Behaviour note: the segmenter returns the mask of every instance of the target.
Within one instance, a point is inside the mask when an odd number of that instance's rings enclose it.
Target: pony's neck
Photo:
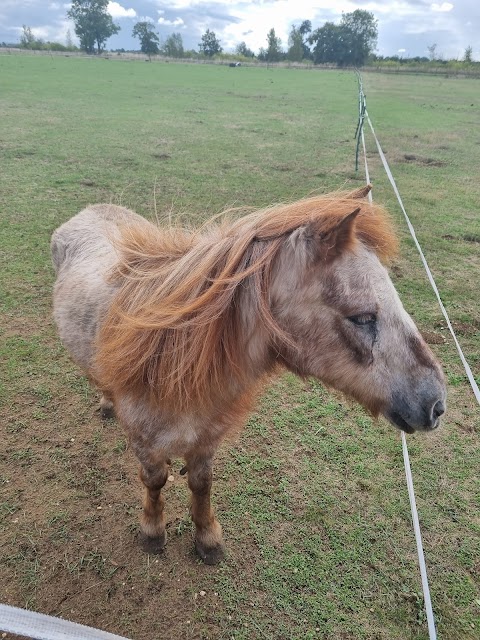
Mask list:
[[[242,362],[241,366],[247,372],[252,382],[255,382],[266,374],[270,373],[277,363],[274,351],[271,347],[271,341],[268,330],[264,325],[261,319],[254,300],[254,294],[246,288],[242,293],[241,299],[238,305],[238,312],[240,315],[241,339],[241,344],[239,352]]]

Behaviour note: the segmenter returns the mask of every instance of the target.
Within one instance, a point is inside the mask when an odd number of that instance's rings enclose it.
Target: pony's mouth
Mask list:
[[[432,431],[438,428],[441,423],[439,415],[432,424],[424,427],[412,427],[409,423],[405,421],[399,413],[393,411],[386,416],[392,423],[406,433],[411,434],[418,430],[423,431]]]
[[[388,416],[389,420],[396,426],[406,433],[411,434],[415,432],[415,429],[408,424],[401,416],[398,412],[391,412]]]

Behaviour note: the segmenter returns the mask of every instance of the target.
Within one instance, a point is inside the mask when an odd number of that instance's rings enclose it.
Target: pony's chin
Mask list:
[[[401,416],[401,415],[396,412],[392,412],[387,415],[388,420],[397,427],[401,430],[408,434],[411,434],[415,432],[415,428],[409,425]]]

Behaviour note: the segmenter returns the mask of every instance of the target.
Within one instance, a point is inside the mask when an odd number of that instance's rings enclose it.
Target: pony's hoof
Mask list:
[[[225,557],[225,551],[224,546],[220,544],[214,547],[206,547],[202,545],[196,540],[195,543],[195,548],[197,553],[204,563],[208,565],[215,565],[220,563]]]
[[[141,532],[138,535],[138,541],[143,551],[150,554],[159,554],[163,552],[166,542],[166,533],[164,532],[161,536],[153,537],[147,536],[145,533]]]
[[[110,406],[101,406],[100,409],[100,416],[102,420],[106,420],[113,419],[115,418],[115,414],[113,406],[109,407]]]

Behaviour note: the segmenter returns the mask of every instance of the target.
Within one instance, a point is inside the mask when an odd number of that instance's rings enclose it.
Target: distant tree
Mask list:
[[[201,39],[201,43],[199,43],[199,51],[205,55],[211,57],[218,53],[221,53],[222,49],[220,42],[217,38],[215,32],[208,30],[203,34]]]
[[[257,59],[260,61],[267,61],[267,52],[265,48],[261,47],[257,55]]]
[[[242,56],[247,57],[254,57],[255,55],[253,51],[247,47],[246,43],[245,42],[241,42],[236,46],[235,53]]]
[[[348,53],[346,63],[349,64],[359,66],[363,65],[374,51],[378,40],[378,22],[375,18],[374,14],[365,10],[357,9],[351,13],[343,14],[340,26],[343,32],[343,36],[348,46]]]
[[[181,33],[173,33],[166,39],[160,50],[163,55],[174,58],[183,58],[185,53]]]
[[[378,34],[377,21],[372,13],[362,10],[357,10],[351,13],[342,15],[342,19],[339,25],[329,22],[312,32],[309,38],[310,44],[314,45],[313,57],[315,64],[333,62],[340,66],[349,65],[362,66],[374,50],[377,42]]]
[[[139,39],[141,47],[141,51],[145,54],[149,56],[158,54],[159,50],[159,38],[152,23],[147,21],[140,21],[135,24],[132,31],[132,36]]]
[[[34,47],[36,40],[31,28],[29,26],[23,25],[22,28],[22,34],[20,38],[20,44],[21,48],[31,49],[36,47]]]
[[[436,59],[437,53],[437,44],[435,43],[432,44],[427,46],[428,56],[430,60],[430,61],[434,61]]]
[[[289,48],[287,52],[287,59],[293,62],[301,62],[304,56],[303,37],[298,27],[292,25],[288,41]]]
[[[470,45],[466,47],[464,54],[464,62],[470,64],[473,62],[473,49]]]
[[[304,20],[301,24],[299,28],[299,32],[300,32],[302,36],[305,36],[312,31],[312,25],[310,20]]]
[[[70,29],[68,29],[66,33],[66,35],[65,40],[67,49],[74,49],[74,46],[72,37]]]
[[[275,62],[280,60],[283,56],[283,52],[281,48],[281,39],[277,36],[273,27],[267,34],[267,44],[266,57],[267,61],[271,62]]]
[[[311,59],[312,57],[310,49],[307,43],[308,42],[307,35],[312,32],[312,25],[310,20],[304,20],[299,27],[299,31],[303,38],[303,59]]]
[[[84,50],[88,53],[95,53],[95,47],[97,47],[97,53],[100,54],[104,48],[106,40],[120,31],[120,27],[114,23],[112,18],[107,9],[110,0],[73,0],[70,8],[67,12],[67,16],[72,19],[75,25],[75,32],[80,41],[80,48]]]
[[[330,22],[326,22],[322,27],[314,30],[309,38],[309,42],[314,45],[313,52],[313,59],[315,64],[330,63],[335,63],[342,66],[346,53],[346,48],[342,30],[340,26]]]

